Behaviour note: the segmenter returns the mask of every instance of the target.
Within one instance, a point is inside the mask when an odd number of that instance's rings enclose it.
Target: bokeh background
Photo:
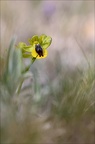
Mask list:
[[[38,35],[45,34],[52,37],[52,43],[48,50],[48,57],[44,59],[38,60],[35,61],[30,70],[33,76],[32,80],[28,79],[24,84],[23,87],[31,86],[32,87],[23,92],[25,96],[23,94],[15,99],[19,106],[16,116],[11,117],[10,114],[15,112],[10,110],[12,109],[11,105],[7,107],[3,105],[2,113],[1,134],[1,139],[2,143],[11,143],[20,144],[24,143],[26,144],[43,143],[65,144],[65,143],[80,144],[94,144],[95,140],[95,97],[94,95],[95,91],[94,89],[95,85],[95,74],[94,70],[95,64],[95,18],[95,0],[77,0],[79,1],[67,0],[62,1],[54,0],[49,1],[43,0],[36,1],[32,0],[30,1],[18,0],[9,0],[5,1],[1,0],[0,2],[1,28],[0,32],[1,36],[0,41],[0,55],[4,58],[6,58],[7,53],[10,42],[13,37],[16,36],[16,44],[21,41],[28,44],[28,38],[30,38],[34,35]],[[25,60],[26,64],[30,61]]]

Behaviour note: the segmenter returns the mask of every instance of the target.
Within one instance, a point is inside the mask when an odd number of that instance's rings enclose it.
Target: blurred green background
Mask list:
[[[36,144],[34,143],[41,144],[49,143],[60,144],[94,144],[95,142],[95,73],[95,39],[94,41],[95,33],[95,20],[94,15],[95,5],[94,7],[95,1],[94,0],[88,1],[83,0],[75,1],[71,0],[63,1],[47,1],[40,1],[22,1],[24,0],[16,1],[12,1],[10,0],[6,1],[0,0],[1,20],[1,27],[0,34],[1,32],[0,49],[0,77],[0,97],[1,114],[0,136],[0,140],[2,144]],[[21,73],[20,68],[21,70],[20,52],[15,52],[12,56],[11,62],[13,66],[13,72],[8,75],[8,71],[4,72],[7,66],[3,67],[7,60],[8,48],[13,37],[16,36],[16,44],[21,41],[28,44],[28,38],[30,38],[34,35],[40,35],[45,34],[52,37],[52,43],[48,50],[48,57],[40,60],[36,60],[31,67],[32,78],[25,80],[22,90],[18,97],[15,93],[15,88],[18,83],[18,77]],[[29,62],[29,60],[25,60],[26,66]],[[7,76],[9,76],[9,80],[7,80]]]

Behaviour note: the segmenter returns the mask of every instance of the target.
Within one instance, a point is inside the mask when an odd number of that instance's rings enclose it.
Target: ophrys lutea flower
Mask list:
[[[36,36],[38,35],[33,36],[30,40],[29,38],[29,44],[31,45],[26,45],[25,43],[21,42],[19,43],[17,47],[22,49],[23,58],[24,57],[28,57],[26,58],[30,57],[38,59],[45,58],[47,55],[48,54],[47,49],[50,45],[52,41],[52,38],[49,36],[47,36],[43,34],[40,36]]]

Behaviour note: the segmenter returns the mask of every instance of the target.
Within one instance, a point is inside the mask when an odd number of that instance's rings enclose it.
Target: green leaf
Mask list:
[[[4,81],[6,85],[8,88],[10,94],[13,94],[15,91],[20,80],[22,71],[22,56],[21,49],[19,49],[15,48],[15,40],[14,38],[11,42],[8,53],[7,60],[7,64],[6,69],[4,75]]]

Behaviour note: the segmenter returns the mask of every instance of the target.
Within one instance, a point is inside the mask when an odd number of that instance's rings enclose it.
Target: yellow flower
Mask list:
[[[26,57],[24,56],[29,57],[30,57],[31,54],[32,56],[32,58],[41,59],[41,58],[45,58],[47,55],[48,54],[47,49],[50,45],[52,41],[52,38],[43,34],[41,36],[37,36],[37,35],[34,36],[30,39],[29,40],[30,45],[28,46],[24,43],[23,42],[19,43],[18,47],[22,49],[23,51],[23,56]],[[25,53],[26,52],[28,53]]]
[[[40,44],[36,44],[33,48],[32,51],[31,55],[32,53],[32,57],[34,57],[38,59],[45,58],[46,57],[48,53],[46,49],[42,48]]]

